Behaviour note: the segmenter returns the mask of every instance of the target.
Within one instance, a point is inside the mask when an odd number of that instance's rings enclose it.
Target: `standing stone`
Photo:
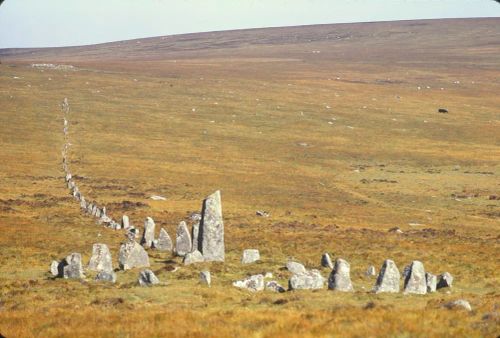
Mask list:
[[[426,281],[427,291],[429,293],[436,292],[437,282],[437,276],[432,274],[433,273],[426,272],[425,277]]]
[[[265,285],[265,289],[268,290],[279,293],[282,293],[286,291],[284,287],[279,284],[278,282],[274,281],[267,281]]]
[[[127,215],[123,215],[122,218],[122,225],[123,229],[128,230],[130,227],[129,217]]]
[[[329,254],[328,253],[324,253],[321,258],[321,265],[322,267],[326,267],[332,269],[334,268],[332,261]]]
[[[119,253],[119,265],[121,269],[126,270],[138,267],[150,267],[149,258],[147,253],[142,246],[138,244],[135,240],[130,240],[125,243],[121,245]]]
[[[219,261],[223,262],[225,258],[224,231],[224,226],[223,222],[220,191],[216,191],[211,195],[206,198],[203,202],[202,213],[202,217],[199,236],[201,237],[201,251],[206,261]]]
[[[211,285],[211,276],[210,271],[201,271],[200,274],[200,281],[201,283],[206,285],[210,287]]]
[[[92,271],[100,271],[111,272],[113,271],[111,254],[107,245],[105,244],[94,244],[93,246],[92,255],[89,262],[88,269]]]
[[[138,281],[140,286],[152,286],[158,284],[159,284],[159,280],[156,276],[151,270],[147,269],[140,272]]]
[[[371,267],[370,265],[365,273],[365,275],[369,277],[373,277],[376,276],[376,269],[372,264]]]
[[[204,258],[202,254],[197,250],[195,251],[186,253],[183,260],[184,265],[187,265],[195,263],[199,263],[204,261]]]
[[[68,255],[65,260],[66,265],[63,268],[63,275],[65,279],[72,278],[77,279],[84,278],[83,268],[82,263],[81,254],[77,253],[73,253],[69,255]]]
[[[286,265],[286,268],[291,272],[294,274],[306,273],[306,268],[300,263],[293,261],[288,261]]]
[[[424,265],[419,261],[413,261],[410,265],[409,272],[405,278],[404,283],[404,294],[427,294],[427,288],[425,274]]]
[[[181,257],[192,251],[192,246],[191,237],[188,230],[186,223],[182,220],[177,227],[176,238],[176,254]]]
[[[446,287],[452,287],[453,279],[453,277],[450,273],[446,272],[438,276],[437,289],[440,289]]]
[[[253,263],[259,260],[260,260],[260,255],[259,250],[255,249],[247,249],[243,251],[243,254],[241,262],[243,264],[248,264]]]
[[[393,260],[386,259],[381,268],[375,285],[373,291],[376,293],[388,292],[395,293],[399,292],[400,288],[399,282],[400,280],[400,274],[398,269]]]
[[[173,249],[173,244],[171,239],[167,232],[164,228],[161,228],[160,231],[158,240],[155,243],[155,248],[161,251],[172,251]]]
[[[50,271],[53,276],[56,277],[60,275],[59,270],[59,262],[53,260],[50,267]]]
[[[109,282],[114,283],[116,282],[116,273],[113,271],[99,271],[95,279],[97,281]]]
[[[313,269],[302,273],[294,273],[289,280],[289,290],[306,289],[322,289],[325,281],[324,277],[321,274],[318,270]]]
[[[346,261],[340,258],[336,260],[334,268],[330,275],[328,284],[328,288],[334,290],[346,292],[350,292],[354,291],[350,277],[350,264]]]
[[[80,202],[80,205],[81,209],[85,209],[83,210],[87,209],[87,204],[85,199],[82,195]]]
[[[195,222],[192,227],[192,249],[193,251],[197,250],[201,252],[201,246],[199,242],[199,233],[200,225],[199,221],[197,222]]]
[[[93,203],[88,203],[87,206],[87,213],[90,214],[92,213],[93,207]]]
[[[233,282],[233,286],[237,287],[238,288],[243,288],[253,292],[260,291],[264,290],[265,285],[264,284],[264,276],[261,274],[257,275],[254,275],[244,279]]]
[[[97,207],[95,211],[95,214],[94,214],[96,218],[100,218],[102,213],[100,208]]]
[[[150,217],[147,217],[144,224],[144,229],[143,236],[141,242],[142,245],[146,248],[151,248],[153,244],[155,232],[155,224],[154,220]]]

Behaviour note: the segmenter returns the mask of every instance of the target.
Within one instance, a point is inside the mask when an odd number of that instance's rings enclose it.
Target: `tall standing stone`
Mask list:
[[[201,246],[199,242],[199,236],[200,222],[198,221],[194,223],[192,227],[192,249],[193,251],[197,250],[201,252]]]
[[[127,242],[121,245],[119,253],[119,264],[121,269],[126,270],[131,269],[137,267],[150,267],[149,258],[147,253],[144,248],[140,245],[134,240],[128,240]]]
[[[64,278],[73,278],[77,279],[85,277],[83,271],[82,261],[80,253],[73,253],[69,255],[68,255],[65,260],[66,265],[64,265],[63,270],[63,274]]]
[[[419,261],[413,261],[409,266],[409,273],[405,276],[404,285],[404,294],[427,294],[427,288],[425,274],[424,265]]]
[[[384,262],[380,270],[375,286],[373,290],[376,293],[388,292],[395,293],[399,292],[400,288],[399,282],[400,280],[400,273],[397,267],[393,261],[388,259],[384,261]]]
[[[224,231],[224,226],[223,222],[220,191],[216,191],[211,195],[206,198],[203,202],[202,213],[202,217],[199,236],[201,237],[201,251],[206,261],[219,261],[223,262],[225,258]]]
[[[171,239],[167,232],[164,228],[160,229],[159,237],[155,244],[155,248],[161,251],[172,251],[173,249],[173,244]]]
[[[354,291],[350,277],[350,264],[346,261],[340,258],[336,260],[333,270],[330,275],[328,283],[328,288],[334,290],[346,292],[350,292]]]
[[[176,254],[179,256],[184,256],[188,253],[192,251],[192,246],[191,237],[188,230],[186,223],[182,220],[177,227],[176,238]]]
[[[150,217],[147,217],[144,224],[144,229],[143,236],[141,242],[142,245],[146,248],[151,248],[153,244],[155,232],[155,224],[154,220]]]
[[[107,245],[105,244],[94,244],[93,246],[92,255],[89,262],[88,269],[92,271],[100,271],[111,272],[113,271],[111,254]]]

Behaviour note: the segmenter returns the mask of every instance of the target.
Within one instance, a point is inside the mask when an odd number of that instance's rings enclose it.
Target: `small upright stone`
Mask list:
[[[193,251],[197,250],[201,252],[201,246],[199,242],[199,233],[200,225],[199,221],[198,221],[194,223],[192,227],[192,249]]]
[[[264,276],[261,274],[257,275],[254,275],[244,279],[233,282],[233,286],[240,288],[246,289],[253,292],[260,291],[264,290],[265,285],[264,284]]]
[[[151,248],[153,244],[155,232],[155,224],[154,220],[150,217],[147,217],[144,224],[144,229],[143,236],[141,242],[142,245],[146,248]]]
[[[291,272],[294,274],[306,273],[306,268],[300,263],[293,261],[288,261],[286,265],[286,268]]]
[[[210,287],[211,285],[211,276],[210,271],[205,271],[207,270],[200,272],[200,281],[201,283],[206,285]]]
[[[223,262],[225,258],[224,229],[222,214],[221,200],[220,191],[216,191],[211,195],[206,198],[203,202],[202,213],[202,218],[199,233],[201,245],[201,251],[206,261],[218,261]]]
[[[322,267],[326,267],[332,269],[334,268],[332,261],[329,254],[328,253],[324,253],[321,258],[321,265]]]
[[[161,228],[160,231],[158,240],[155,243],[155,248],[161,251],[170,251],[170,253],[173,249],[173,244],[171,239],[167,232],[164,228]]]
[[[119,264],[121,269],[126,270],[138,267],[150,267],[149,258],[147,253],[143,247],[133,240],[128,240],[127,242],[121,245],[119,255]]]
[[[384,261],[384,262],[381,268],[377,279],[376,284],[373,290],[376,293],[388,292],[395,293],[399,292],[400,288],[399,282],[400,280],[400,273],[396,265],[395,265],[394,261],[388,259]]]
[[[111,272],[113,271],[111,254],[106,244],[94,244],[93,246],[92,255],[89,262],[88,269],[92,271],[100,271]]]
[[[176,254],[181,257],[192,251],[192,244],[190,234],[187,227],[186,223],[182,220],[177,227],[176,238]]]
[[[81,254],[77,253],[73,253],[69,255],[68,255],[65,260],[66,265],[64,265],[63,270],[63,274],[64,278],[69,279],[67,278],[77,279],[84,278],[83,267],[82,265]]]
[[[126,215],[122,215],[122,228],[126,230],[128,230],[130,228],[130,224],[129,217]]]
[[[427,291],[429,293],[436,292],[437,282],[437,276],[432,274],[433,273],[426,272],[425,277],[426,281]]]
[[[427,288],[425,274],[424,265],[419,261],[413,261],[409,266],[409,273],[405,276],[404,285],[404,294],[427,294]]]
[[[350,264],[346,261],[340,258],[336,260],[334,268],[330,275],[328,284],[328,288],[334,290],[346,292],[350,292],[354,291],[350,277]]]
[[[438,276],[437,281],[438,279],[437,285],[437,289],[439,289],[447,287],[452,287],[453,280],[453,276],[450,273],[446,272]]]
[[[367,277],[372,277],[376,276],[376,269],[373,265],[369,266],[365,274]]]
[[[318,270],[313,269],[302,273],[294,273],[289,280],[289,290],[308,289],[322,289],[324,285],[325,279]]]
[[[53,260],[50,267],[50,271],[52,275],[52,276],[56,277],[60,275],[59,268],[59,262]]]
[[[140,286],[152,286],[158,284],[159,284],[159,280],[156,276],[151,270],[147,269],[140,272],[138,281]]]
[[[243,254],[241,262],[243,264],[248,264],[253,263],[259,260],[260,260],[260,255],[259,250],[255,249],[247,249],[243,251]]]
[[[116,282],[116,273],[113,271],[99,271],[95,279],[96,281],[100,281],[114,283]]]
[[[196,251],[190,252],[185,254],[183,261],[184,265],[187,265],[195,263],[199,263],[204,261],[204,258],[202,254],[197,249]]]

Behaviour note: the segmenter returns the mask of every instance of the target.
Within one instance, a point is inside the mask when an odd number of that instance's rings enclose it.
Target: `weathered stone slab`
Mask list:
[[[202,213],[202,217],[199,236],[201,237],[201,251],[206,261],[219,261],[223,262],[225,258],[224,229],[222,214],[221,200],[220,191],[216,191],[211,195],[206,198],[203,202]]]
[[[98,243],[93,245],[92,255],[89,262],[88,269],[92,271],[101,271],[112,272],[113,270],[111,253],[107,245],[102,243]]]
[[[142,245],[146,248],[151,248],[153,244],[155,232],[155,223],[154,221],[151,217],[147,217],[144,223],[144,229],[143,236],[141,242]]]
[[[404,284],[404,294],[427,294],[427,287],[426,282],[424,265],[419,261],[413,261],[409,266],[408,272],[409,271],[405,277]]]
[[[51,263],[50,268],[51,275],[55,277],[60,276],[59,265],[60,263],[54,260]]]
[[[329,254],[328,253],[324,253],[321,258],[321,265],[322,267],[326,267],[332,269],[334,268],[333,263],[331,259]]]
[[[427,291],[429,293],[436,292],[437,286],[437,276],[432,274],[433,273],[426,272],[425,277],[426,281]]]
[[[200,281],[201,283],[206,285],[210,287],[211,285],[211,276],[210,271],[205,270],[200,272]]]
[[[306,269],[303,264],[293,261],[288,261],[286,265],[286,268],[291,272],[294,274],[306,273],[307,270]]]
[[[265,289],[273,292],[282,293],[286,291],[287,290],[276,281],[267,281],[265,285]]]
[[[302,273],[297,273],[293,274],[289,281],[289,290],[310,289],[322,289],[324,285],[325,279],[318,270],[313,269]]]
[[[328,283],[328,288],[332,290],[347,292],[351,292],[354,291],[350,277],[350,264],[343,259],[338,259],[336,260],[334,268],[330,275]]]
[[[446,272],[438,276],[437,289],[439,289],[447,287],[452,287],[453,279],[453,277],[450,273]]]
[[[116,273],[113,271],[99,271],[95,279],[96,281],[100,281],[114,283],[116,282]]]
[[[160,283],[159,279],[156,276],[151,270],[147,269],[140,272],[138,281],[140,286],[152,286]]]
[[[259,250],[255,249],[247,249],[243,251],[243,254],[241,262],[243,264],[248,264],[253,263],[260,260],[260,255]]]
[[[196,251],[190,252],[185,255],[183,261],[184,265],[188,265],[190,264],[204,262],[204,258],[202,254],[197,249]]]
[[[253,292],[260,291],[264,290],[265,285],[264,284],[264,278],[262,274],[258,274],[260,275],[254,275],[246,278],[242,280],[240,280],[233,282],[233,286],[240,288],[246,289]]]
[[[177,228],[176,237],[176,254],[181,257],[192,251],[192,244],[191,237],[186,224],[184,221],[181,221],[178,226]]]
[[[386,292],[395,293],[399,292],[400,288],[399,281],[400,283],[400,274],[398,269],[394,261],[388,259],[384,261],[380,271],[375,285],[373,290],[375,293],[379,293]]]
[[[157,249],[161,251],[172,251],[173,249],[173,244],[171,239],[167,232],[164,228],[161,228],[160,231],[158,240],[154,243],[154,247]]]
[[[73,253],[69,255],[68,255],[65,260],[65,264],[63,268],[63,277],[67,279],[69,278],[72,279],[78,279],[85,278],[83,271],[82,261],[81,256],[81,254],[77,253]]]
[[[149,258],[147,253],[143,247],[133,240],[130,240],[125,243],[121,245],[119,255],[119,265],[121,269],[126,270],[134,268],[143,267],[150,267]]]

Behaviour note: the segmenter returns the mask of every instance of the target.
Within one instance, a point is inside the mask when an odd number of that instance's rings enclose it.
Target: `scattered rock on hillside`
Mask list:
[[[464,309],[468,311],[472,311],[472,308],[470,304],[467,300],[461,299],[453,301],[447,303],[443,306],[449,309]]]
[[[157,195],[154,195],[149,198],[156,201],[165,201],[166,199],[165,197]]]
[[[326,267],[332,269],[334,268],[333,263],[331,259],[329,254],[328,253],[324,253],[321,258],[321,265],[322,267]]]
[[[370,266],[369,266],[365,273],[365,275],[369,277],[373,277],[376,276],[376,268],[372,265]]]
[[[448,110],[445,108],[439,108],[438,111],[440,113],[448,113]]]
[[[95,279],[97,281],[107,282],[114,283],[116,282],[116,273],[113,271],[99,271]]]
[[[388,292],[395,293],[399,292],[400,288],[399,281],[400,283],[400,274],[398,269],[394,261],[388,259],[384,261],[384,262],[380,270],[375,286],[373,290],[376,293]]]
[[[430,293],[435,292],[437,287],[437,276],[432,274],[433,273],[426,272],[425,276],[426,280],[427,292]]]
[[[286,268],[291,272],[294,274],[306,273],[306,268],[300,263],[293,261],[288,261],[286,265]]]
[[[447,287],[452,287],[453,280],[453,276],[450,273],[446,272],[437,277],[438,280],[437,285],[437,289],[439,289]]]
[[[267,211],[263,211],[260,210],[256,211],[256,215],[262,217],[269,217],[269,213]]]
[[[170,253],[173,249],[173,244],[171,239],[167,232],[164,228],[161,228],[160,231],[158,239],[155,243],[155,248],[161,251],[170,251]]]
[[[284,287],[279,284],[278,282],[274,281],[267,281],[265,285],[265,289],[271,291],[279,293],[282,293],[286,291]]]
[[[401,234],[404,232],[398,227],[394,227],[390,229],[389,228],[388,232],[393,233]]]
[[[107,245],[99,243],[93,245],[92,255],[89,262],[88,269],[92,271],[100,271],[111,272],[113,271],[111,254]]]
[[[302,273],[294,273],[289,280],[289,290],[308,289],[322,289],[324,285],[325,279],[318,270],[313,269]]]
[[[183,261],[184,265],[188,265],[190,264],[204,262],[204,258],[202,254],[197,249],[196,251],[190,252],[185,255]]]
[[[128,240],[127,242],[121,245],[119,255],[119,264],[121,269],[126,270],[138,267],[150,267],[149,258],[147,253],[144,248],[140,245],[134,240]]]
[[[409,266],[408,272],[404,280],[404,294],[427,294],[427,286],[426,282],[424,265],[419,261],[413,261]]]
[[[240,288],[246,289],[253,292],[260,291],[264,290],[264,278],[262,274],[257,274],[259,275],[254,275],[246,278],[242,280],[240,280],[233,282],[233,286]]]
[[[192,251],[192,244],[191,237],[186,224],[184,221],[181,221],[178,226],[177,228],[176,237],[176,253],[177,255],[182,257],[186,255],[188,253]]]
[[[146,248],[151,248],[153,244],[155,233],[155,224],[154,220],[150,217],[147,217],[144,223],[144,229],[143,236],[141,240],[141,245],[142,245]]]
[[[206,198],[203,202],[202,213],[202,222],[200,226],[201,246],[201,251],[206,261],[225,261],[224,226],[223,222],[220,191],[216,191],[216,192]]]
[[[328,288],[333,290],[346,292],[350,292],[354,291],[350,277],[350,264],[346,261],[340,258],[336,260],[334,268],[330,275],[328,283]]]
[[[210,287],[211,285],[211,276],[210,271],[205,271],[207,270],[200,272],[200,281],[201,283],[206,285]]]
[[[248,264],[253,263],[259,260],[260,260],[260,255],[259,250],[255,249],[247,249],[243,251],[243,254],[241,262],[243,264]]]
[[[140,286],[152,286],[160,283],[159,279],[156,276],[151,270],[147,269],[140,272],[138,280]]]

